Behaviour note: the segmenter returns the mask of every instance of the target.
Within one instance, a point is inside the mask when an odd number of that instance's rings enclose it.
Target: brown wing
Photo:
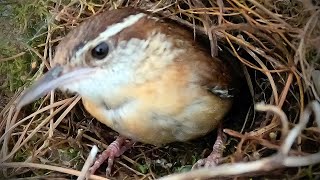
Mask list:
[[[212,57],[207,49],[211,49],[209,47],[205,48],[204,43],[194,40],[192,29],[191,31],[186,28],[181,28],[179,24],[167,23],[166,22],[167,26],[162,26],[162,32],[166,32],[169,36],[174,36],[175,39],[180,38],[182,41],[176,41],[175,46],[183,48],[187,48],[190,53],[186,55],[182,55],[178,60],[186,61],[190,61],[188,63],[193,72],[195,76],[191,81],[199,84],[205,88],[210,92],[222,98],[228,98],[233,97],[234,92],[234,88],[232,86],[232,76],[226,62],[224,62],[217,58]]]

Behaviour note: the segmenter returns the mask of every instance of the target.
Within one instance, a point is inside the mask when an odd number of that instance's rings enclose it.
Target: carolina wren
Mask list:
[[[21,107],[35,100],[51,90],[58,88],[64,91],[74,92],[81,95],[84,106],[89,113],[99,121],[118,132],[120,136],[145,143],[156,145],[160,145],[176,141],[187,141],[205,135],[216,127],[231,107],[232,99],[228,91],[231,87],[231,76],[227,67],[219,60],[213,57],[193,39],[193,34],[179,25],[167,22],[146,12],[130,8],[125,8],[105,12],[91,18],[69,33],[57,46],[55,56],[51,63],[54,67],[28,90],[24,94],[21,98],[18,106]],[[110,150],[105,155],[111,159],[122,154]],[[121,151],[118,146],[126,142],[120,138],[115,145]]]

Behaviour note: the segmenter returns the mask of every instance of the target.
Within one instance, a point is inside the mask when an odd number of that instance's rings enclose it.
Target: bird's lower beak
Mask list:
[[[91,68],[81,68],[73,70],[69,72],[64,72],[64,68],[62,66],[58,65],[48,71],[45,75],[29,88],[25,91],[18,101],[17,106],[17,108],[20,108],[34,101],[43,96],[47,93],[63,85],[64,84],[73,82],[85,77],[95,72],[95,69]]]

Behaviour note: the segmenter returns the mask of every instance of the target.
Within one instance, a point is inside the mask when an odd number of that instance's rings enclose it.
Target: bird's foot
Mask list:
[[[94,174],[97,169],[108,159],[108,165],[106,171],[106,175],[109,176],[111,175],[111,170],[114,160],[114,158],[118,157],[124,153],[127,150],[134,144],[134,141],[127,142],[125,137],[122,137],[120,136],[108,146],[106,150],[102,152],[96,160],[92,167],[89,170],[91,174]]]
[[[211,167],[219,165],[222,161],[223,153],[225,146],[226,137],[224,135],[222,131],[222,127],[221,125],[218,129],[217,138],[214,145],[213,144],[213,149],[210,155],[206,158],[198,160],[193,166],[192,169],[196,169],[202,167]]]

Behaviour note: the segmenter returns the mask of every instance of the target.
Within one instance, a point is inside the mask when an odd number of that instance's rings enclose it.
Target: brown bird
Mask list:
[[[107,172],[110,172],[114,157],[120,156],[132,144],[127,142],[126,138],[136,141],[156,145],[160,145],[176,141],[187,141],[204,135],[216,128],[231,107],[232,100],[230,92],[232,79],[229,71],[225,64],[213,57],[194,40],[193,33],[178,25],[152,15],[144,11],[131,8],[125,8],[105,12],[95,16],[84,22],[68,34],[57,46],[55,56],[51,63],[53,67],[21,97],[18,107],[22,107],[56,88],[66,91],[78,93],[81,97],[85,108],[96,119],[119,133],[120,137],[105,150],[91,169],[92,173],[109,157]]]

